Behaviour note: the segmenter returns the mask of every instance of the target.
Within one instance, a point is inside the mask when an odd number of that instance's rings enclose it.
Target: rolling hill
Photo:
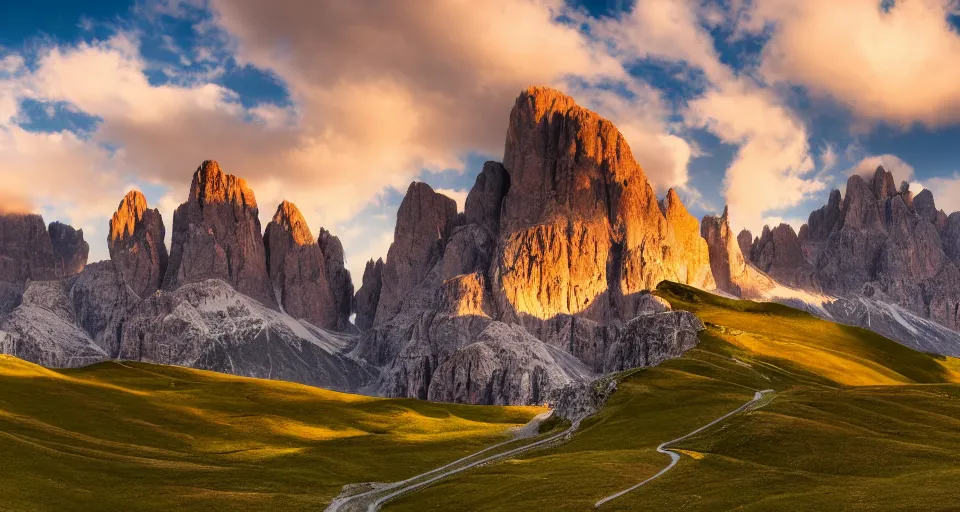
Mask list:
[[[786,306],[722,298],[684,285],[661,283],[656,292],[676,309],[694,312],[708,325],[697,347],[656,367],[626,371],[602,412],[586,420],[571,441],[474,468],[387,503],[384,510],[588,510],[600,499],[645,480],[666,465],[668,457],[654,450],[662,442],[682,436],[747,402],[758,389],[775,390],[763,407],[739,414],[674,446],[683,456],[675,468],[647,485],[603,505],[599,510],[951,510],[960,476],[960,360],[917,352],[865,329],[834,324]],[[134,504],[138,510],[320,510],[348,483],[397,481],[429,470],[503,440],[508,429],[524,423],[544,409],[529,407],[481,407],[349,395],[293,384],[236,377],[176,367],[110,362],[81,369],[52,371],[5,356],[0,362],[0,470],[11,477],[0,480],[0,510],[111,510]]]

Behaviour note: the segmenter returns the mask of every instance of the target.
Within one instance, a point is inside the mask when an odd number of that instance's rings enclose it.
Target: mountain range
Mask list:
[[[565,386],[629,368],[655,365],[693,348],[704,325],[689,311],[672,311],[668,303],[649,292],[665,280],[735,297],[781,302],[837,322],[866,327],[906,345],[937,354],[960,355],[960,215],[937,210],[930,190],[913,195],[906,183],[897,186],[883,167],[868,179],[855,174],[796,232],[785,223],[756,235],[731,229],[727,213],[696,220],[673,189],[659,199],[617,127],[556,90],[533,86],[520,94],[510,115],[502,162],[486,162],[459,213],[455,202],[424,183],[411,183],[399,208],[393,240],[385,260],[369,261],[355,294],[340,239],[321,228],[316,238],[295,205],[284,201],[263,230],[254,193],[242,178],[225,173],[215,161],[204,161],[194,173],[187,200],[175,210],[169,251],[161,215],[135,190],[122,199],[108,226],[109,260],[87,265],[88,247],[80,230],[32,214],[0,213],[0,352],[51,367],[77,367],[112,358],[178,365],[249,376],[295,381],[342,391],[477,404],[535,404],[554,400]]]

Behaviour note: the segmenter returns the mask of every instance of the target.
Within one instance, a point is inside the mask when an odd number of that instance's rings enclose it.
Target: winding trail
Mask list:
[[[376,512],[386,503],[403,495],[428,486],[437,481],[485,463],[516,455],[536,448],[570,435],[578,429],[581,420],[576,421],[566,430],[538,441],[467,463],[478,456],[519,440],[535,436],[540,422],[546,419],[550,415],[540,415],[518,431],[517,437],[497,444],[473,453],[439,468],[417,475],[402,481],[385,485],[357,494],[334,499],[324,512],[338,512],[359,511]],[[394,491],[378,497],[377,495],[389,491]]]
[[[754,406],[766,395],[775,391],[771,389],[770,389],[755,392],[754,398],[734,410],[683,436],[666,442],[661,444],[656,448],[657,452],[669,455],[671,459],[670,463],[653,476],[633,486],[606,497],[600,500],[595,504],[595,509],[610,501],[629,493],[659,477],[674,467],[678,462],[680,458],[679,454],[669,449],[668,446],[676,444],[697,434],[717,424],[734,415],[742,412]]]

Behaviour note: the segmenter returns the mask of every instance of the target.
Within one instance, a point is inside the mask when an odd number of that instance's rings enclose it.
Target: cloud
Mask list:
[[[725,143],[739,147],[726,171],[724,196],[730,208],[731,222],[737,227],[761,228],[765,218],[774,212],[795,206],[826,186],[823,182],[807,175],[815,168],[810,154],[806,127],[765,84],[755,81],[748,73],[736,72],[721,60],[712,36],[705,27],[725,23],[726,13],[703,7],[697,2],[666,0],[650,0],[637,3],[626,16],[602,20],[594,32],[609,42],[621,58],[638,62],[645,60],[678,62],[702,73],[698,84],[704,92],[688,101],[682,116],[686,127],[708,130]]]
[[[435,190],[438,193],[455,200],[457,205],[458,212],[463,212],[464,210],[465,203],[469,190],[462,189],[456,190],[439,188]]]
[[[835,166],[837,162],[838,156],[833,146],[828,144],[820,155],[821,165],[820,172],[826,172],[832,170]]]
[[[0,177],[15,190],[29,190],[40,205],[55,204],[57,217],[83,225],[86,233],[103,233],[107,219],[130,184],[144,184],[161,191],[160,204],[170,232],[170,207],[186,199],[190,175],[203,159],[217,159],[226,171],[246,178],[255,190],[260,208],[267,217],[283,198],[298,203],[313,231],[342,225],[353,218],[384,189],[402,189],[424,170],[462,169],[464,155],[473,152],[500,158],[510,108],[517,94],[529,84],[558,84],[567,77],[622,79],[626,75],[620,63],[576,27],[556,20],[567,9],[561,1],[507,0],[480,3],[435,1],[428,7],[422,3],[328,2],[212,2],[213,21],[195,24],[207,43],[219,39],[209,34],[221,30],[225,50],[236,51],[237,59],[279,79],[290,93],[289,104],[244,106],[236,92],[210,81],[216,74],[180,71],[172,82],[149,81],[146,74],[156,66],[142,57],[138,32],[119,32],[109,40],[38,48],[35,64],[25,71],[22,56],[4,57],[0,78]],[[11,122],[22,98],[64,103],[101,120],[87,139],[68,132],[37,134],[26,132]],[[187,15],[185,4],[157,2],[149,4],[165,15]],[[93,243],[93,254],[104,255],[99,243]],[[344,241],[348,254],[356,248]]]
[[[923,185],[916,190],[915,193],[921,188],[929,188],[934,195],[937,207],[944,210],[948,215],[952,212],[960,211],[960,173],[955,173],[950,177],[936,177],[923,180]],[[915,188],[911,186],[911,191]]]
[[[801,2],[790,0],[755,0],[744,27],[748,30],[755,31],[772,28],[770,39],[763,51],[762,72],[768,81],[804,85],[816,94],[831,96],[846,105],[861,119],[907,125],[918,122],[932,127],[960,120],[960,36],[947,17],[958,14],[958,3],[952,0],[910,0],[891,2],[885,6],[876,0],[808,0]]]
[[[760,229],[771,212],[787,209],[797,205],[825,187],[825,182],[807,176],[815,169],[809,151],[805,127],[767,92],[741,83],[729,83],[690,102],[687,123],[707,129],[726,143],[738,145],[738,149],[725,174],[725,197],[730,208],[731,224],[736,229],[745,227],[753,231]]]
[[[904,181],[910,182],[914,180],[915,172],[913,166],[904,161],[900,158],[891,154],[884,154],[865,157],[854,166],[846,171],[847,176],[858,174],[865,177],[872,178],[879,166],[883,167],[893,175],[894,181],[897,186]]]

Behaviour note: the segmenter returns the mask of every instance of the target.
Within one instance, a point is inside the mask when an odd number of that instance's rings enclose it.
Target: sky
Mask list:
[[[0,21],[0,211],[33,211],[83,229],[94,261],[107,258],[108,221],[124,194],[135,187],[162,213],[169,237],[174,209],[187,198],[192,173],[204,159],[217,159],[225,171],[247,179],[256,194],[264,227],[284,198],[298,205],[316,236],[322,226],[341,237],[356,285],[367,259],[386,256],[399,204],[410,181],[424,181],[462,204],[485,160],[501,160],[509,112],[519,92],[530,85],[551,85],[616,123],[657,193],[675,188],[694,216],[719,213],[728,205],[733,226],[759,232],[763,225],[788,222],[796,228],[854,173],[869,174],[881,163],[915,192],[928,187],[946,212],[960,210],[960,8],[958,0],[535,0],[420,0],[416,2],[316,0],[109,0],[91,2],[37,0],[6,5]]]

